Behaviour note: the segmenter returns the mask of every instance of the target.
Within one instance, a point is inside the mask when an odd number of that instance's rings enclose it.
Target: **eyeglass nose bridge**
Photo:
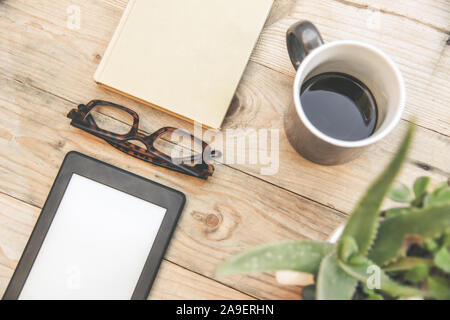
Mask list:
[[[129,136],[131,137],[125,140],[130,141],[137,141],[143,144],[144,145],[146,150],[149,151],[153,149],[153,144],[148,140],[149,136],[145,136],[145,135],[139,132],[135,132],[137,133],[131,136]]]
[[[79,111],[83,113],[87,113],[89,110],[89,108],[84,104],[79,104],[77,108],[78,110]]]

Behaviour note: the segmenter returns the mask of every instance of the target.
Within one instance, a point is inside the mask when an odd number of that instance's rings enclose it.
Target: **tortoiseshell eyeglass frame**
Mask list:
[[[111,145],[121,151],[141,160],[175,171],[206,180],[214,171],[214,166],[206,162],[204,157],[215,158],[222,154],[218,151],[212,150],[208,144],[200,139],[183,130],[171,127],[165,127],[158,130],[150,135],[145,135],[139,132],[139,117],[137,113],[130,109],[110,102],[99,100],[92,100],[87,105],[81,104],[75,109],[73,109],[67,114],[68,118],[72,119],[71,125],[103,139]],[[196,143],[202,145],[202,153],[182,158],[174,158],[156,149],[154,146],[155,141],[164,134],[170,132],[175,132],[179,135],[189,138]],[[133,117],[133,124],[129,132],[125,134],[118,134],[100,128],[95,121],[91,113],[95,107],[108,107],[118,109],[126,112]],[[145,145],[146,149],[130,142],[134,140],[139,141]]]

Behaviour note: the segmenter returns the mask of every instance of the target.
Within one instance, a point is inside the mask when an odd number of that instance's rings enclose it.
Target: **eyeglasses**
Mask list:
[[[87,105],[81,104],[76,109],[72,109],[68,114],[68,118],[72,119],[71,125],[98,137],[104,140],[117,149],[134,157],[153,164],[175,171],[199,178],[206,179],[214,173],[214,166],[208,163],[213,158],[220,157],[222,153],[211,149],[207,143],[183,130],[170,127],[164,127],[149,135],[145,135],[138,131],[139,125],[139,117],[137,113],[130,109],[110,102],[99,100],[92,100]],[[104,121],[105,117],[102,111],[106,109],[120,114],[119,124],[110,128],[109,122]],[[181,139],[184,143],[182,144],[189,147],[179,148],[178,143]],[[126,131],[119,134],[118,131],[124,127],[125,124]],[[132,142],[136,142],[144,146],[142,147]],[[173,154],[180,155],[180,152],[183,156],[173,156]],[[166,152],[167,148],[171,152]]]

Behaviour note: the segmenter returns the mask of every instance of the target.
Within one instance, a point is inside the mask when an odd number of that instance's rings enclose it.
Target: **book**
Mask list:
[[[121,20],[94,76],[94,80],[105,87],[185,119],[198,122],[207,127],[219,129],[222,123],[240,80],[272,5],[272,0],[130,0]]]

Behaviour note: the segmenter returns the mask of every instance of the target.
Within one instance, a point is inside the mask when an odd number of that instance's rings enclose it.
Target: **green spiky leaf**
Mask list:
[[[413,188],[416,199],[418,199],[420,198],[426,193],[431,180],[429,177],[420,177],[416,179],[414,183]]]
[[[339,264],[344,271],[350,276],[361,281],[365,286],[369,282],[379,282],[380,287],[376,288],[394,297],[403,296],[401,297],[421,296],[421,297],[430,295],[426,292],[412,287],[402,285],[392,280],[385,274],[383,270],[377,268],[375,264],[366,258],[364,264],[353,265],[349,264],[339,261]],[[379,275],[379,279],[375,278]]]
[[[321,263],[317,279],[316,294],[317,300],[351,300],[355,291],[357,284],[357,280],[343,271],[339,265],[336,253],[332,252],[325,257]]]
[[[367,286],[363,286],[363,291],[368,297],[367,296],[366,300],[384,300],[383,296],[377,293],[376,292],[375,290],[371,289],[370,290]]]
[[[399,215],[403,214],[408,212],[408,208],[402,207],[398,208],[395,208],[389,209],[385,211],[385,217],[388,218]]]
[[[450,202],[450,187],[446,182],[435,189],[432,193],[427,195],[424,200],[424,206],[429,206],[438,203],[443,203]]]
[[[370,294],[366,300],[376,300],[374,301],[380,300],[384,300],[383,296],[382,296],[379,294],[375,294],[377,293],[371,295]]]
[[[418,283],[424,281],[429,276],[430,270],[429,266],[428,266],[424,264],[418,264],[406,272],[405,276],[405,280],[406,280],[412,283]]]
[[[389,190],[387,195],[391,200],[402,203],[408,203],[415,199],[414,198],[409,188],[405,185],[399,182],[394,182]]]
[[[450,253],[447,247],[442,247],[436,254],[434,258],[434,262],[436,266],[446,273],[450,273]]]
[[[349,219],[341,237],[338,243],[338,249],[342,244],[342,239],[346,237],[352,237],[356,242],[358,246],[359,255],[366,256],[374,240],[376,235],[381,205],[385,197],[400,169],[406,157],[412,138],[414,130],[414,126],[410,125],[409,129],[395,157],[384,171],[369,188],[357,205]]]
[[[342,244],[340,247],[340,251],[338,255],[340,259],[346,262],[347,262],[349,258],[353,255],[358,253],[358,247],[355,240],[351,237],[346,237],[342,239]]]
[[[266,272],[282,270],[291,270],[314,274],[318,271],[322,259],[326,255],[335,247],[331,244],[309,241],[299,241],[297,242],[286,242],[268,245],[256,248],[232,257],[217,267],[216,272],[216,276],[225,276],[242,273],[255,272]]]
[[[443,236],[442,243],[442,247],[449,247],[450,249],[450,231],[448,232]]]
[[[406,257],[400,259],[384,268],[382,269],[387,272],[391,272],[409,270],[413,268],[418,265],[422,265],[433,266],[433,261],[432,261],[428,259],[416,257]]]
[[[381,222],[378,230],[378,234],[371,251],[368,257],[378,265],[384,265],[394,260],[401,255],[403,247],[403,243],[406,236],[417,236],[424,240],[429,238],[433,238],[446,232],[450,227],[450,203],[437,204],[427,207],[421,209],[411,208],[409,213],[385,219]]]
[[[439,249],[439,246],[436,240],[434,239],[425,239],[427,240],[423,241],[422,246],[423,247],[427,250],[434,253],[435,251],[436,253]]]
[[[450,300],[450,280],[444,278],[436,277],[430,277],[427,282],[428,284],[429,289],[433,297],[440,300]]]

